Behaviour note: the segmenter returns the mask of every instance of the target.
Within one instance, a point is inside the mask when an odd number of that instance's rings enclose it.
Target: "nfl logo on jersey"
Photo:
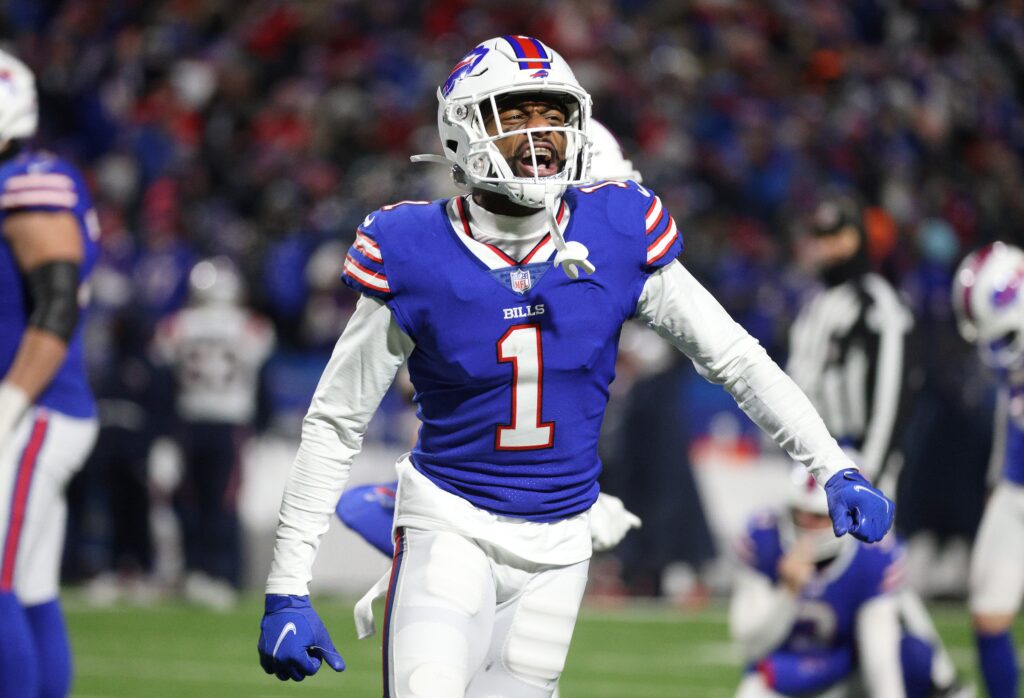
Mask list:
[[[530,271],[527,269],[519,269],[510,271],[510,283],[512,290],[520,294],[524,293],[531,288],[532,284]]]

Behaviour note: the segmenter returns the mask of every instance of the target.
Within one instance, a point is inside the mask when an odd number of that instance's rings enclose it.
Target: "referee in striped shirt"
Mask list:
[[[899,441],[899,429],[909,402],[907,352],[913,326],[912,313],[888,281],[871,270],[862,207],[851,198],[837,197],[820,202],[812,222],[814,248],[824,286],[800,311],[790,331],[790,353],[786,371],[805,391],[840,444],[853,452],[865,475],[885,491],[893,494],[902,460]]]

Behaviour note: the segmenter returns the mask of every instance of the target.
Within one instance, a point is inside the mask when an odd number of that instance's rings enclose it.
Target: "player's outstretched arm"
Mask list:
[[[895,509],[894,503],[872,485],[856,469],[845,469],[829,478],[824,487],[827,498],[834,531],[837,537],[849,533],[858,539],[871,543],[882,539],[892,525]]]
[[[807,397],[768,355],[760,344],[732,319],[711,294],[678,262],[672,262],[647,280],[637,308],[637,316],[689,357],[703,376],[727,389],[747,415],[796,461],[804,465],[823,487],[840,472],[857,472],[856,466],[833,439]],[[836,530],[848,531],[859,537],[863,535],[881,537],[892,523],[892,503],[885,499],[888,509],[880,503],[878,491],[865,482],[846,481],[842,502],[857,508],[857,519],[848,526],[842,520]],[[865,497],[872,497],[879,505],[864,503]],[[853,516],[852,508],[845,513]]]
[[[265,604],[265,614],[262,620],[258,649],[261,667],[269,674],[273,674],[283,681],[290,679],[300,681],[318,671],[322,663],[326,662],[334,671],[339,672],[345,670],[345,662],[335,648],[327,630],[310,604],[308,596],[277,595],[267,594]]]

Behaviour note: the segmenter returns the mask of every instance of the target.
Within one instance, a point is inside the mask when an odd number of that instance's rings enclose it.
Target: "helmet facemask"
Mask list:
[[[567,187],[586,183],[589,177],[590,143],[589,132],[590,97],[582,90],[566,84],[556,89],[531,85],[525,88],[518,86],[492,92],[477,101],[476,95],[451,101],[440,116],[450,134],[453,130],[461,137],[456,140],[449,139],[444,143],[446,154],[456,165],[468,186],[502,194],[514,203],[533,208],[544,208],[548,199],[560,197]],[[565,114],[564,124],[506,130],[499,115],[517,95],[556,104]],[[505,138],[526,138],[526,143],[520,149],[534,174],[525,176],[517,172],[498,146]],[[545,140],[557,146],[558,138],[551,139],[550,134],[561,134],[565,146],[558,156],[557,170],[549,174],[543,171],[549,159],[536,146]]]

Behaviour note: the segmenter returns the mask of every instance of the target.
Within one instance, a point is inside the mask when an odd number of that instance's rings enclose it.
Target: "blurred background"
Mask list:
[[[911,582],[927,597],[963,597],[967,555],[985,497],[993,389],[972,350],[957,337],[948,302],[951,272],[967,251],[995,239],[1024,243],[1024,2],[955,0],[744,1],[602,0],[551,3],[453,0],[167,1],[5,0],[0,3],[0,41],[35,70],[41,99],[40,143],[77,163],[86,173],[97,202],[103,247],[88,322],[88,354],[107,441],[73,483],[64,581],[85,587],[95,603],[159,598],[181,592],[194,554],[181,542],[191,525],[187,454],[174,395],[178,373],[159,349],[160,326],[189,303],[189,273],[200,260],[223,255],[238,269],[239,301],[265,320],[276,342],[258,362],[258,409],[240,425],[239,460],[223,495],[241,516],[239,559],[227,565],[232,588],[259,590],[266,575],[280,494],[315,383],[357,298],[339,280],[344,255],[363,216],[388,202],[449,196],[454,191],[444,168],[409,164],[410,154],[438,152],[435,91],[459,57],[480,40],[510,32],[534,35],[563,53],[594,100],[594,114],[615,134],[650,188],[659,193],[685,235],[684,263],[781,364],[787,359],[787,331],[798,309],[819,286],[807,254],[807,220],[825,191],[851,192],[865,202],[871,264],[907,296],[921,340],[913,355],[914,391],[905,433],[898,527],[912,544]],[[730,542],[752,510],[781,498],[788,465],[720,388],[702,381],[686,361],[640,330],[626,332],[606,425],[604,486],[664,535],[631,534],[619,550],[594,564],[594,597],[662,596],[684,606],[698,606],[729,588]],[[414,421],[399,385],[376,416],[352,483],[392,479],[392,464],[413,437]],[[315,583],[325,590],[360,593],[388,562],[335,525],[319,557]],[[233,598],[197,586],[193,600],[217,607]]]

